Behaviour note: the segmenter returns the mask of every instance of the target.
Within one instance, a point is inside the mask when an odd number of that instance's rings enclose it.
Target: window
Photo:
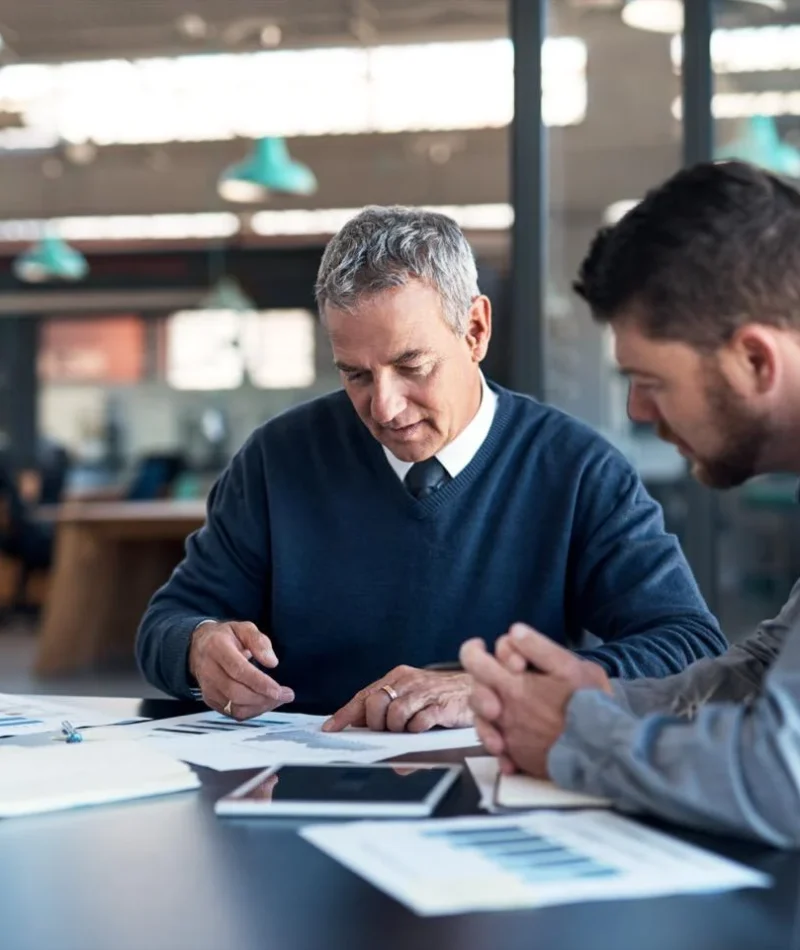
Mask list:
[[[120,315],[106,318],[62,319],[44,320],[41,326],[38,359],[38,378],[45,383],[79,383],[134,384],[142,379],[145,363],[145,328],[141,317]]]
[[[309,311],[286,309],[244,313],[233,311],[181,311],[168,318],[166,340],[166,374],[168,384],[177,390],[227,390],[239,388],[247,377],[254,386],[265,389],[291,389],[311,386],[315,380],[315,319]]]
[[[60,141],[101,145],[216,141],[272,135],[289,136],[497,127],[509,124],[513,114],[513,46],[507,38],[483,41],[282,51],[64,63],[8,65],[0,71],[0,112],[19,116],[19,123],[0,131],[0,149],[52,148]],[[548,38],[544,48],[544,114],[549,125],[571,125],[581,123],[586,111],[586,43],[574,37]]]

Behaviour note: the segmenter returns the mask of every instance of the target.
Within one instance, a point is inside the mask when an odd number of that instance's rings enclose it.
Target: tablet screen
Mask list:
[[[312,766],[287,765],[250,787],[239,799],[279,802],[350,803],[411,803],[424,801],[450,771],[446,767],[418,768],[407,766],[394,768],[362,766]]]

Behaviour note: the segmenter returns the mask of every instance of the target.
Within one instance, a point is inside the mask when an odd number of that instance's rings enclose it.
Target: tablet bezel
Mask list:
[[[463,772],[462,765],[446,763],[305,763],[287,762],[268,767],[217,801],[215,805],[215,813],[220,816],[247,817],[263,816],[304,817],[430,817]],[[342,768],[393,769],[406,767],[415,769],[436,769],[442,771],[440,779],[424,798],[413,802],[352,802],[287,800],[279,801],[247,799],[247,794],[255,787],[283,768]]]

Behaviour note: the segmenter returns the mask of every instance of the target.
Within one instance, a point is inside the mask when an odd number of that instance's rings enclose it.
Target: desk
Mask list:
[[[67,503],[51,510],[41,509],[38,516],[57,521],[55,557],[50,589],[41,622],[35,668],[40,676],[64,675],[105,663],[124,662],[131,664],[136,629],[150,597],[168,578],[182,558],[185,538],[205,522],[205,503],[193,501],[160,501],[152,502],[111,502]]]
[[[418,918],[297,836],[298,823],[290,820],[220,820],[212,814],[213,801],[254,773],[216,773],[198,768],[203,784],[202,792],[0,822],[0,945],[3,950],[316,950],[682,950],[776,950],[796,946],[800,856],[693,835],[693,842],[763,869],[777,880],[772,890],[560,907],[536,911],[491,913],[428,919]],[[122,715],[141,714],[161,717],[194,711],[199,707],[168,701],[105,700],[97,703]],[[467,775],[443,802],[442,814],[475,813],[478,795]],[[453,753],[424,758],[453,758]]]

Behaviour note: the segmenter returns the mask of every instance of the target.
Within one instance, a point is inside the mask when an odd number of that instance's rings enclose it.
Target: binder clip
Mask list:
[[[65,720],[66,721],[62,721],[62,734],[64,735],[66,743],[71,744],[83,742],[83,736],[70,722]]]

